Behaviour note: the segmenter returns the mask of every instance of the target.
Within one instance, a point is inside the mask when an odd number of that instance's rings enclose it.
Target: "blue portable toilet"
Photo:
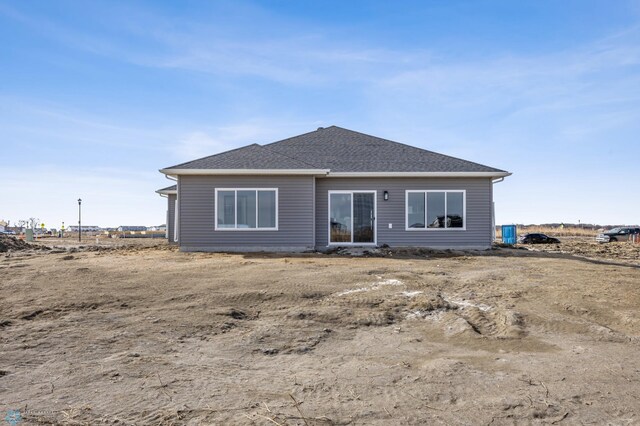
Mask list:
[[[516,225],[502,225],[502,242],[505,244],[512,245],[516,244],[517,238],[517,236]]]

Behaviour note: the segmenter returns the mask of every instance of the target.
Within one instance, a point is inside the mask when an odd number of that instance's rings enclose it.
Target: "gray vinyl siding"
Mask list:
[[[173,194],[169,194],[167,197],[168,201],[167,202],[168,208],[167,213],[167,219],[168,241],[171,244],[177,244],[174,240],[175,211],[175,204],[177,195]]]
[[[489,248],[492,241],[492,181],[488,178],[317,178],[316,183],[316,246],[320,248],[328,246],[328,191],[333,190],[377,190],[377,245],[387,244],[392,247],[403,247],[407,246],[445,248]],[[466,190],[466,230],[405,230],[405,190]],[[389,193],[389,200],[384,202],[383,193],[386,189]],[[387,228],[389,223],[393,225],[392,229]]]
[[[181,251],[208,251],[302,250],[314,247],[314,218],[313,177],[309,176],[192,176],[184,175],[179,178],[178,186],[179,200],[179,234]],[[215,188],[278,188],[278,231],[254,230],[215,230]]]

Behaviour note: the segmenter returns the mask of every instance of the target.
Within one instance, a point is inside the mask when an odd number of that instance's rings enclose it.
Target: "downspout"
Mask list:
[[[493,200],[493,186],[492,189],[492,198],[491,213],[492,225],[491,223],[492,229],[491,233],[492,235],[492,241],[495,241],[496,237],[495,213],[495,203]],[[492,180],[492,184],[496,184],[501,182],[504,181],[504,177],[500,177],[502,178]]]
[[[316,241],[316,176],[312,176],[313,180],[312,195],[313,198],[312,203],[312,219],[313,217],[312,224],[313,228],[312,235],[312,248],[313,250],[317,246]]]
[[[176,192],[176,200],[175,205],[176,209],[174,211],[175,218],[174,219],[174,235],[172,236],[168,235],[169,224],[167,222],[167,235],[169,238],[173,237],[175,243],[179,241],[178,235],[179,223],[179,208],[177,190]],[[176,182],[178,185],[178,179],[166,174],[163,176],[169,180]],[[170,213],[167,211],[167,220]],[[175,189],[178,189],[177,184]]]

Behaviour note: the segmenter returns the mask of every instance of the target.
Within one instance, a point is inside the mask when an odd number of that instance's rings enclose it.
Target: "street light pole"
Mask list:
[[[79,242],[81,242],[81,231],[82,233],[81,226],[81,203],[82,201],[79,197],[78,202],[79,209],[78,212],[78,218],[79,216],[78,224]]]

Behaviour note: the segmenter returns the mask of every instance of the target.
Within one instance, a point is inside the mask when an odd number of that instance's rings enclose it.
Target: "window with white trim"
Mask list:
[[[466,190],[406,190],[406,230],[445,229],[458,229],[462,230],[466,229]]]
[[[215,230],[277,230],[278,226],[278,210],[277,206],[278,194],[278,190],[274,188],[243,189],[224,189],[220,188],[215,190],[216,199],[215,220]]]

